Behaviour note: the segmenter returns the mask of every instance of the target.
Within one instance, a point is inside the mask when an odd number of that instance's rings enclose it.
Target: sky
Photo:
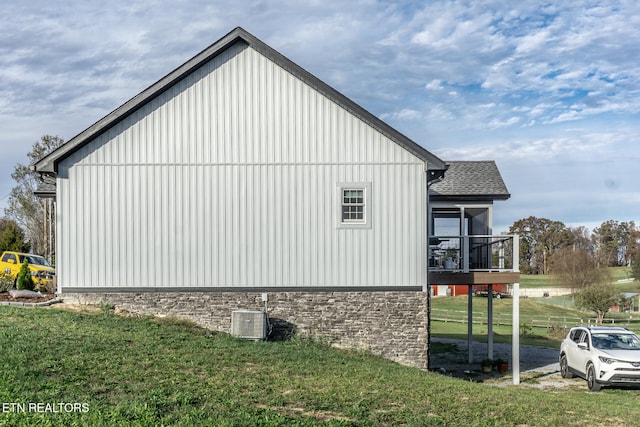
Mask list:
[[[531,216],[560,221],[571,227],[594,228],[608,220],[640,222],[640,3],[635,0],[607,1],[584,0],[562,1],[444,0],[410,1],[355,0],[173,0],[169,1],[3,0],[0,7],[0,216],[14,183],[10,175],[17,163],[25,164],[33,143],[46,133],[69,140],[236,27],[240,26],[444,160],[495,160],[512,197],[494,204],[494,233],[506,231],[515,221]]]

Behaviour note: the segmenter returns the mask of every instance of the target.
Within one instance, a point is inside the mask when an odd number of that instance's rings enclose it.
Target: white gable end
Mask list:
[[[81,164],[128,163],[212,163],[217,164],[258,163],[262,164],[285,163],[333,163],[374,162],[423,164],[424,162],[310,86],[248,46],[237,43],[147,104],[76,154],[69,162]]]
[[[425,162],[258,51],[243,43],[236,43],[61,161],[58,172],[58,279],[62,288],[110,288],[385,287],[414,287],[426,285],[426,187]],[[368,228],[340,228],[339,188],[350,183],[368,185]]]

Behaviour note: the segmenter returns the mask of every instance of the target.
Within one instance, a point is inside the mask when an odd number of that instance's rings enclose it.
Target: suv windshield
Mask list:
[[[602,349],[611,349],[634,350],[640,350],[640,338],[634,334],[628,333],[623,334],[609,333],[594,333],[592,336],[592,343],[595,348]]]

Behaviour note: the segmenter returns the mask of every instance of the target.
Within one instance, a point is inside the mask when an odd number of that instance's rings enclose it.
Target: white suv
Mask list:
[[[640,385],[640,338],[632,332],[624,328],[618,327],[596,327],[581,326],[572,328],[561,344],[559,359],[562,378],[571,378],[575,375],[586,379],[590,391],[598,391],[605,385],[627,385],[631,384]]]

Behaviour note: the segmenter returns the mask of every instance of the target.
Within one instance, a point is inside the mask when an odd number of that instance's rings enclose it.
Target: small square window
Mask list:
[[[342,214],[342,223],[363,223],[365,219],[364,215],[364,211],[365,203],[364,205],[365,189],[343,189]]]
[[[338,205],[339,209],[338,214],[339,228],[370,228],[371,183],[342,183],[338,185]]]

